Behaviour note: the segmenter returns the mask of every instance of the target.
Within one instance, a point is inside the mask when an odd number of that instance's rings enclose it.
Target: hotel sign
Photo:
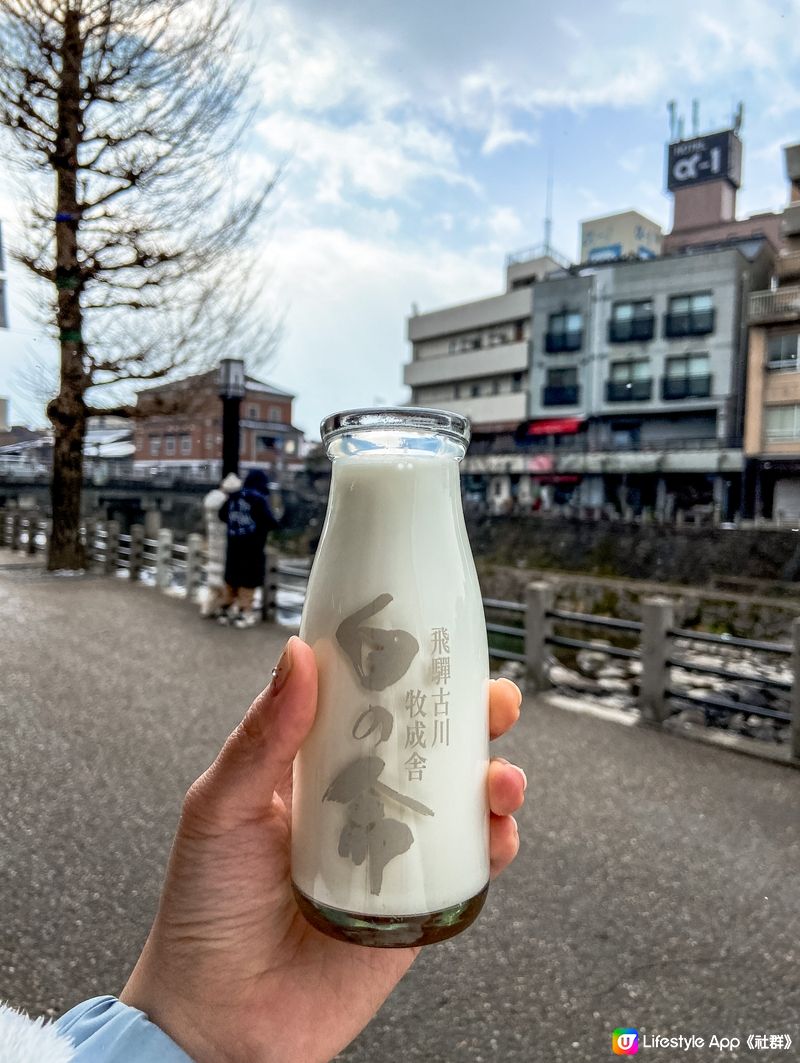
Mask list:
[[[741,143],[733,129],[673,143],[668,146],[667,187],[671,191],[710,181],[725,179],[738,188],[741,176]]]

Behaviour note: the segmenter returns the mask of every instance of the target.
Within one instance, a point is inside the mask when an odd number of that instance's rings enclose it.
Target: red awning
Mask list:
[[[584,419],[572,417],[574,418],[554,418],[535,421],[530,422],[526,434],[529,436],[541,435],[570,434],[577,433],[580,429]]]

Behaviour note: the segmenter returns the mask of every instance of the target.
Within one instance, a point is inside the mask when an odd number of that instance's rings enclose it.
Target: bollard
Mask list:
[[[22,521],[22,516],[20,512],[15,512],[13,515],[11,542],[11,547],[13,550],[17,550],[21,549]]]
[[[187,538],[186,567],[186,597],[188,602],[192,602],[201,583],[202,547],[202,536],[196,533],[190,533]]]
[[[91,568],[92,564],[96,534],[96,522],[95,518],[86,518],[84,521],[84,531],[83,538],[84,548],[85,566],[87,570]]]
[[[26,547],[26,553],[29,555],[35,555],[36,551],[36,535],[38,528],[38,522],[35,516],[30,516],[27,520],[27,531],[28,537]]]
[[[793,678],[791,696],[790,749],[790,753],[793,759],[800,761],[800,617],[796,617],[792,623],[792,672]]]
[[[106,575],[111,575],[115,573],[117,568],[119,545],[120,525],[118,521],[113,520],[106,523],[106,550],[104,562],[104,570]]]
[[[173,536],[171,530],[161,528],[159,532],[156,559],[156,586],[163,591],[170,586],[172,571],[172,558]]]
[[[262,592],[261,616],[263,622],[275,622],[277,606],[277,589],[276,585],[278,577],[277,561],[269,551],[267,551],[265,561],[265,577]]]
[[[667,689],[669,685],[669,668],[668,663],[671,643],[669,633],[674,624],[674,603],[668,599],[656,597],[641,600],[642,625],[641,642],[641,655],[642,669],[640,685],[640,708],[643,721],[659,726],[669,714],[668,708]]]
[[[131,582],[135,582],[139,579],[143,564],[144,538],[144,526],[140,524],[131,525],[130,533],[131,539],[130,543],[129,566],[129,578]]]
[[[528,584],[525,593],[525,665],[528,688],[535,692],[540,692],[549,688],[548,663],[549,652],[547,642],[552,632],[552,622],[546,615],[552,609],[554,598],[554,590],[552,584],[542,581]]]

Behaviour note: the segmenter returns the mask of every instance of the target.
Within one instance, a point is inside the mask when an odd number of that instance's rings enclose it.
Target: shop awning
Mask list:
[[[530,421],[527,426],[526,436],[552,435],[563,434],[573,434],[578,432],[584,422],[584,418],[573,417],[571,418],[553,418]]]

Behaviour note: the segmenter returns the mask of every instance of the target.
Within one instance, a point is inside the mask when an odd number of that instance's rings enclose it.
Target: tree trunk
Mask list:
[[[77,197],[78,149],[83,129],[81,106],[81,72],[84,44],[81,33],[80,16],[76,10],[68,9],[64,17],[64,34],[61,49],[61,67],[58,91],[58,130],[54,163],[56,171],[56,283],[58,291],[57,322],[59,330],[61,366],[59,395],[48,405],[48,414],[54,429],[53,469],[51,488],[52,528],[47,569],[76,569],[84,567],[85,557],[79,535],[83,463],[83,447],[86,429],[85,394],[87,384],[82,331],[81,280],[78,258],[78,230],[80,215]]]

